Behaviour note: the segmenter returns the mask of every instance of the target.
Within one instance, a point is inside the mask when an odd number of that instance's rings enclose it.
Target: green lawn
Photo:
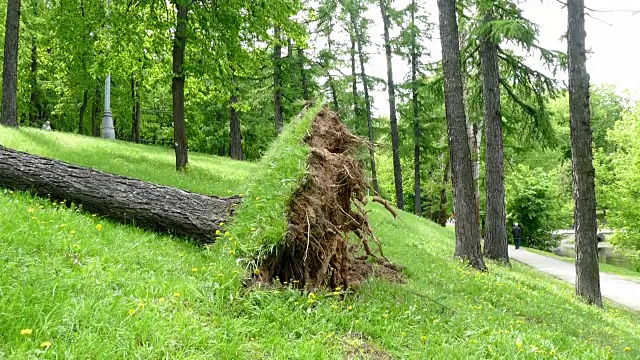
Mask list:
[[[454,232],[401,211],[399,221],[375,204],[371,204],[371,221],[384,246],[387,256],[406,267],[407,284],[393,284],[374,279],[342,300],[330,292],[306,293],[288,289],[243,290],[238,281],[242,271],[222,241],[204,250],[184,240],[139,230],[21,193],[0,190],[0,358],[81,358],[104,359],[142,358],[203,359],[555,359],[638,359],[640,355],[640,321],[637,314],[608,304],[602,310],[585,305],[573,296],[573,287],[517,263],[508,269],[489,262],[490,272],[480,274],[453,260]],[[185,188],[200,189],[213,169],[233,164],[250,171],[259,166],[202,156],[186,178],[141,160],[131,175],[176,186],[195,181]],[[159,157],[171,166],[169,151],[117,142],[108,143],[83,138],[77,141],[91,147],[108,146],[116,153],[137,149],[139,156]],[[245,191],[240,176],[228,183],[215,184],[215,190]],[[27,136],[35,130],[8,131],[0,128],[0,135]],[[58,144],[65,135],[52,134]]]
[[[108,141],[85,136],[56,132],[49,132],[32,128],[13,129],[0,126],[0,145],[13,149],[93,168],[108,172],[132,177],[164,185],[169,185],[195,192],[223,196],[240,193],[243,183],[258,168],[255,163],[236,161],[226,158],[189,152],[189,170],[181,173],[175,171],[175,154],[173,150],[161,147],[140,145],[118,140]]]
[[[600,271],[606,273],[618,275],[622,277],[627,278],[633,280],[640,281],[640,272],[608,264],[600,263]],[[530,248],[524,248],[528,251],[539,254],[545,256],[551,257],[562,261],[571,263],[575,263],[575,258],[565,257],[559,256],[553,253],[536,249]]]

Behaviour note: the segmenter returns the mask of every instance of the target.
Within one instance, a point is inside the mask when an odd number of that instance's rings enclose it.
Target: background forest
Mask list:
[[[171,1],[21,0],[18,64],[18,125],[40,127],[48,120],[55,131],[100,137],[106,74],[111,74],[111,106],[117,139],[169,147],[178,142],[174,137],[174,121],[183,121],[189,151],[252,161],[259,159],[277,136],[284,122],[298,114],[306,100],[324,101],[339,112],[352,131],[375,144],[375,152],[361,154],[374,188],[397,206],[444,225],[453,215],[442,65],[432,54],[440,51],[431,47],[437,35],[437,16],[428,13],[418,1],[326,0],[307,2],[292,0],[256,1]],[[494,19],[490,22],[492,39],[496,42],[500,73],[507,222],[522,224],[524,244],[545,250],[555,245],[551,231],[571,227],[573,216],[569,104],[563,73],[566,68],[566,52],[543,48],[537,42],[538,26],[525,18],[516,0],[494,1]],[[640,109],[636,101],[612,85],[594,84],[591,89],[591,110],[599,226],[618,230],[612,241],[640,266],[640,207],[636,200],[640,186]],[[481,15],[477,1],[459,1],[458,11],[467,133],[474,166],[474,185],[482,224],[485,210],[485,150],[480,43],[490,27]],[[373,54],[384,54],[388,62],[387,75],[371,71],[370,62]],[[388,92],[388,113],[376,113],[373,92]],[[394,82],[393,66],[401,59],[409,73],[399,82]],[[8,2],[0,3],[0,23],[5,24]],[[182,108],[175,88],[183,81]],[[0,43],[4,43],[4,26],[0,32]]]

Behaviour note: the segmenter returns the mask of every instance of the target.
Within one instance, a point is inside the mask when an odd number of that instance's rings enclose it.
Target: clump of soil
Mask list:
[[[301,287],[315,288],[326,287],[330,288],[355,286],[373,274],[383,274],[384,278],[398,279],[402,277],[397,268],[387,261],[379,247],[379,255],[374,254],[369,244],[369,239],[380,245],[372,231],[364,206],[367,202],[366,193],[368,186],[361,166],[354,156],[354,151],[366,144],[359,138],[351,134],[336,113],[325,107],[315,116],[310,134],[304,139],[312,149],[307,161],[309,168],[307,176],[290,201],[288,216],[289,221],[285,244],[273,257],[263,262],[256,280],[265,281],[276,279],[283,281],[293,281]],[[349,233],[355,234],[360,241],[357,246],[349,243]],[[365,256],[354,260],[355,254],[364,249]],[[374,259],[375,265],[368,259]]]
[[[345,339],[347,344],[346,354],[345,358],[349,360],[390,360],[394,358],[391,355],[385,351],[380,349],[371,342],[364,339],[362,334],[358,333],[348,333]]]

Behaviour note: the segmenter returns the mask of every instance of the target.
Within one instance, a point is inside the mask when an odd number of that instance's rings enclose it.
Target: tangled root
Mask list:
[[[290,201],[288,217],[289,223],[284,247],[275,255],[263,262],[258,275],[260,282],[278,278],[282,281],[291,281],[301,287],[316,288],[325,287],[332,288],[353,286],[362,281],[381,266],[396,273],[398,269],[385,258],[380,244],[373,232],[364,206],[367,202],[366,193],[368,186],[362,167],[353,156],[353,151],[366,144],[359,138],[351,134],[335,112],[325,108],[318,113],[313,122],[311,134],[304,139],[312,148],[308,159],[309,173]],[[349,244],[349,234],[355,234],[360,244],[355,246]],[[378,255],[370,248],[369,239],[377,245]],[[364,247],[364,255],[355,259],[354,254]],[[363,272],[370,273],[363,276]]]

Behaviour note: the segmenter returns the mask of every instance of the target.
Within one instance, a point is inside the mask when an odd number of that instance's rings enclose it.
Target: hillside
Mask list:
[[[330,292],[310,293],[285,288],[242,289],[238,277],[243,272],[222,242],[202,250],[185,240],[143,231],[22,193],[0,190],[0,339],[0,358],[49,358],[66,357],[89,358],[273,359],[475,359],[488,358],[637,359],[640,355],[640,321],[635,313],[607,304],[604,311],[584,305],[574,297],[572,287],[516,263],[509,269],[490,263],[490,272],[478,273],[453,260],[454,232],[402,211],[396,220],[380,206],[370,204],[372,224],[390,259],[405,266],[406,284],[372,280],[342,299]],[[263,175],[275,180],[279,175],[268,171],[269,162],[253,164],[190,153],[190,170],[185,174],[175,173],[172,150],[28,129],[12,130],[0,128],[0,145],[194,191],[213,194],[250,193]],[[279,214],[274,201],[265,201],[263,213]],[[279,176],[281,181],[300,172],[286,167],[292,174]],[[259,202],[255,193],[247,204]]]

